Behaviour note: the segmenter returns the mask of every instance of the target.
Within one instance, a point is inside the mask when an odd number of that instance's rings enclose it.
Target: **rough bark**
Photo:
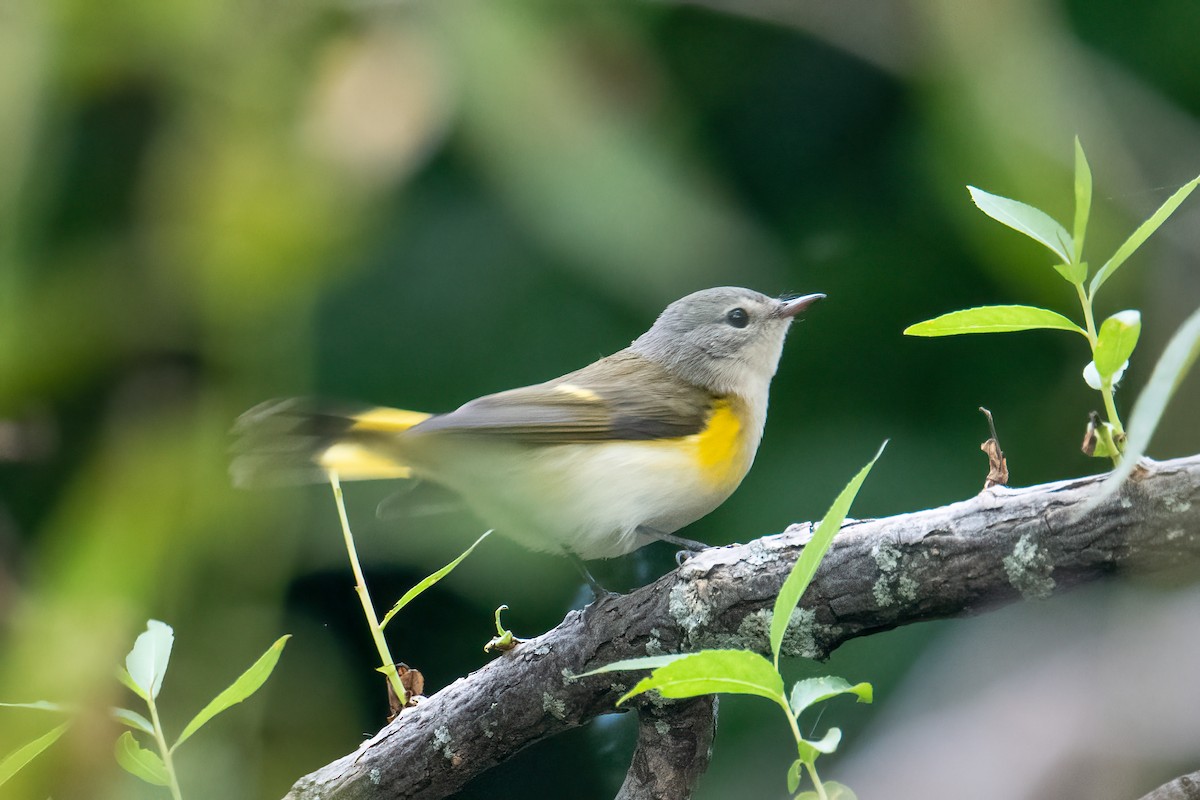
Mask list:
[[[940,508],[851,524],[839,533],[791,621],[783,652],[821,660],[844,641],[914,622],[976,613],[1019,599],[1042,599],[1076,585],[1116,573],[1191,570],[1200,562],[1200,456],[1141,465],[1119,495],[1084,513],[1104,475],[1019,489],[991,488],[971,499]],[[613,711],[614,701],[638,676],[612,673],[577,680],[573,676],[618,659],[715,647],[747,648],[767,653],[771,608],[776,594],[808,536],[808,523],[752,542],[703,552],[649,586],[568,614],[560,626],[522,645],[409,710],[357,750],[301,779],[287,796],[292,799],[441,798],[524,747]]]
[[[1143,796],[1140,800],[1200,800],[1200,771],[1174,779]]]
[[[681,701],[644,704],[639,710],[638,740],[631,764],[616,800],[686,800],[709,764],[716,721],[717,697],[711,695]]]

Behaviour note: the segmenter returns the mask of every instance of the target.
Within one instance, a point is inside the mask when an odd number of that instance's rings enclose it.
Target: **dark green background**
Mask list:
[[[732,499],[685,534],[716,544],[747,540],[817,516],[886,437],[892,441],[852,512],[877,518],[973,496],[986,474],[980,404],[993,409],[1016,486],[1102,470],[1077,450],[1088,412],[1101,404],[1079,376],[1088,358],[1082,341],[1057,331],[930,341],[902,337],[905,325],[967,305],[1028,301],[1080,317],[1047,252],[974,210],[964,184],[1029,201],[1070,223],[1072,138],[1081,137],[1098,185],[1087,257],[1099,262],[1177,186],[1200,172],[1200,11],[1194,1],[1114,2],[711,3],[712,8],[662,3],[154,3],[11,0],[0,12],[0,700],[131,703],[110,676],[149,616],[172,623],[178,638],[161,705],[173,732],[281,633],[295,634],[275,675],[258,697],[222,717],[179,752],[186,797],[280,797],[295,778],[348,751],[382,723],[381,684],[354,596],[327,488],[234,492],[226,478],[228,429],[240,411],[269,397],[319,394],[436,412],[489,392],[550,378],[625,346],[675,297],[721,283],[830,295],[793,328],[774,386],[765,438],[753,471]],[[520,636],[546,631],[583,595],[570,565],[493,539],[389,628],[395,655],[423,671],[432,690],[480,666],[495,606]],[[1194,199],[1103,290],[1097,314],[1141,308],[1146,328],[1117,402],[1125,414],[1170,333],[1200,302],[1200,208]],[[460,514],[428,514],[445,499],[418,489],[402,519],[376,520],[372,509],[390,487],[353,484],[346,492],[369,582],[381,607],[468,545],[483,528]],[[463,796],[609,798],[619,783],[629,754],[630,720],[614,717],[526,752]],[[846,646],[831,669],[877,686],[875,706],[834,705],[820,723],[844,727],[845,751],[903,713],[906,681],[980,621],[920,625]],[[713,764],[698,797],[782,797],[790,743],[784,721],[765,703],[725,701]],[[109,751],[117,730],[97,711],[26,773],[15,797],[158,797],[115,769]],[[1176,603],[1178,590],[1117,584],[1055,607],[1067,631],[1123,611],[1129,590]],[[1159,459],[1200,450],[1195,378],[1178,395],[1152,448]],[[641,584],[671,567],[671,549],[657,547],[599,570],[615,585]],[[1188,766],[1154,751],[1120,768],[1133,797]],[[0,710],[0,753],[49,727],[43,714]],[[1029,664],[1017,653],[978,672],[981,685]],[[1055,711],[1033,697],[1017,698],[1033,728]],[[855,783],[834,758],[823,760],[825,775]]]

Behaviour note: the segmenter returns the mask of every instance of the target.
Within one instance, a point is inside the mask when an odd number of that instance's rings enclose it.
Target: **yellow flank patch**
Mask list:
[[[565,383],[554,387],[556,391],[566,394],[576,399],[588,402],[597,402],[602,399],[597,393],[591,390],[571,384]]]
[[[357,444],[347,442],[335,443],[319,455],[317,462],[324,469],[336,472],[341,480],[362,480],[404,478],[411,478],[412,470],[406,466]]]
[[[429,418],[430,414],[386,407],[379,407],[354,416],[351,430],[360,431],[371,431],[400,433]]]
[[[713,485],[739,481],[745,472],[745,456],[742,446],[742,423],[731,402],[727,400],[717,400],[703,431],[688,438],[694,440],[697,446],[697,457],[703,474]]]

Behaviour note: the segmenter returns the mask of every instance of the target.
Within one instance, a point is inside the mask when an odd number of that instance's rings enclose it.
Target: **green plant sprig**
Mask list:
[[[151,715],[149,719],[129,709],[117,708],[113,712],[118,721],[153,738],[158,752],[143,748],[131,731],[125,731],[117,741],[115,751],[116,759],[122,768],[148,783],[167,787],[174,800],[183,800],[173,758],[175,751],[204,725],[217,715],[254,694],[266,681],[274,669],[290,636],[279,637],[251,666],[193,717],[173,744],[169,744],[160,719],[156,702],[170,659],[174,638],[172,627],[156,620],[149,620],[146,631],[139,635],[122,668],[118,670],[118,679],[145,702]]]
[[[226,689],[221,692],[193,717],[173,744],[169,745],[158,713],[157,702],[173,648],[174,634],[170,626],[156,620],[149,620],[145,631],[137,637],[133,648],[126,657],[125,666],[118,669],[117,678],[147,704],[150,719],[135,711],[120,707],[111,709],[113,718],[132,729],[148,735],[153,739],[157,752],[143,748],[131,731],[125,731],[117,740],[114,753],[118,764],[131,774],[151,784],[166,787],[174,800],[183,800],[173,758],[175,750],[217,715],[250,697],[263,685],[274,669],[290,636],[281,637]],[[56,741],[70,725],[69,720],[0,760],[0,786]],[[0,707],[35,709],[59,714],[74,714],[75,708],[42,700],[31,703],[0,703]]]
[[[1022,305],[987,306],[956,311],[909,326],[903,333],[915,336],[941,336],[1043,329],[1068,330],[1086,338],[1093,358],[1083,369],[1084,382],[1100,393],[1106,417],[1088,454],[1110,458],[1117,465],[1125,448],[1126,432],[1115,405],[1114,393],[1138,341],[1141,329],[1141,313],[1135,310],[1117,311],[1097,327],[1094,306],[1098,291],[1141,245],[1167,220],[1200,183],[1200,176],[1182,186],[1133,232],[1092,277],[1085,289],[1090,267],[1082,258],[1092,202],[1092,175],[1083,149],[1077,137],[1075,141],[1075,208],[1073,232],[1068,233],[1065,227],[1041,210],[1021,202],[994,195],[974,187],[967,187],[974,202],[985,214],[1039,242],[1053,252],[1058,260],[1052,268],[1074,288],[1082,310],[1083,327],[1059,313],[1038,307]]]
[[[368,590],[349,523],[342,490],[337,473],[330,471],[329,477],[343,533],[343,537],[355,582],[355,591],[359,598],[369,630],[381,661],[381,671],[385,674],[397,699],[398,707],[403,708],[407,703],[407,695],[389,648]]]
[[[35,758],[51,746],[65,733],[69,726],[70,722],[63,722],[31,741],[18,747],[0,759],[0,787],[4,784]],[[31,704],[22,704],[2,703],[0,706],[11,707],[40,708],[44,710],[58,710],[47,708],[48,704],[39,703]]]
[[[403,709],[409,700],[384,634],[384,629],[394,616],[413,600],[447,575],[465,559],[492,531],[486,531],[462,553],[449,563],[425,578],[404,594],[380,620],[370,596],[358,556],[345,505],[341,484],[337,472],[329,471],[328,476],[333,493],[345,544],[355,582],[355,590],[359,597],[367,624],[381,662],[378,670],[385,675],[397,699],[398,708]]]
[[[886,445],[886,441],[874,458],[854,476],[832,504],[786,578],[774,604],[770,630],[771,660],[750,650],[722,649],[704,650],[694,653],[627,659],[582,674],[578,677],[616,671],[647,669],[654,670],[617,701],[617,705],[652,689],[665,698],[678,699],[717,693],[756,695],[775,702],[785,714],[799,754],[787,771],[788,791],[795,794],[806,772],[815,788],[796,795],[796,800],[855,800],[851,789],[835,781],[822,781],[815,764],[821,754],[834,752],[841,740],[841,730],[833,727],[819,740],[804,737],[798,719],[806,709],[842,694],[854,695],[859,702],[872,703],[874,691],[869,683],[851,684],[842,678],[833,676],[810,678],[795,682],[789,695],[778,667],[784,636],[802,596],[842,524],[857,493]]]

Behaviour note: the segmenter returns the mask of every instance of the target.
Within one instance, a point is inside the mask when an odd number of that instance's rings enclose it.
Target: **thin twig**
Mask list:
[[[361,602],[368,625],[382,663],[382,669],[392,687],[401,709],[407,704],[407,694],[389,649],[368,591],[349,524],[340,483],[337,473],[331,470],[328,474],[338,511],[347,551],[355,580],[355,589]]]

